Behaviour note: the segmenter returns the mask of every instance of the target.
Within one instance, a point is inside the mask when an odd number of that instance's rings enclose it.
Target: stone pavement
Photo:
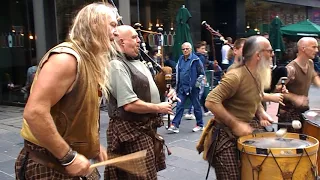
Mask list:
[[[20,129],[21,127],[23,108],[19,107],[5,106],[0,106],[0,138],[1,136],[0,143],[0,180],[10,180],[14,179],[14,164],[16,157],[23,145],[23,141],[19,134]]]
[[[168,134],[165,128],[159,128],[159,134],[163,135],[169,148],[173,155],[167,157],[167,169],[164,170],[158,173],[159,180],[173,180],[182,179],[186,180],[205,179],[207,168],[207,163],[202,160],[202,155],[199,155],[195,148],[201,133],[200,132],[194,133],[190,130],[194,127],[195,122],[191,120],[184,120],[181,125],[179,134]],[[19,107],[0,106],[0,133],[1,137],[0,144],[0,180],[14,180],[14,161],[23,145],[23,141],[19,134],[21,126],[23,108]],[[106,145],[106,128],[108,125],[108,117],[107,112],[101,111],[102,118],[101,119],[101,143]],[[215,179],[215,175],[214,170],[210,170],[210,179]],[[103,168],[99,168],[99,172],[103,173]],[[206,122],[210,117],[205,117]]]
[[[164,136],[165,139],[168,146],[172,152],[171,156],[167,157],[167,169],[164,170],[158,173],[159,180],[190,180],[205,179],[207,168],[207,163],[202,160],[202,154],[199,156],[195,148],[201,133],[200,132],[194,133],[190,130],[195,126],[195,121],[191,121],[183,120],[180,127],[180,134],[168,134],[165,128],[160,128],[159,133]],[[22,118],[23,108],[19,107],[4,106],[0,106],[0,180],[11,180],[15,179],[14,170],[14,163],[17,156],[23,145],[23,141],[19,134],[21,126]],[[106,129],[108,125],[108,114],[101,110],[101,143],[106,146]],[[320,98],[319,89],[311,88],[310,93],[310,107],[320,109]],[[268,104],[268,112],[275,117],[277,110],[277,104],[273,103]],[[214,169],[211,169],[209,179],[215,179]],[[205,123],[210,117],[205,117]],[[98,170],[103,173],[103,167]]]

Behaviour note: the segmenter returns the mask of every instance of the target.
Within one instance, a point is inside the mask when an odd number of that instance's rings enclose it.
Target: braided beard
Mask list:
[[[268,89],[270,88],[271,84],[271,78],[272,80],[271,74],[270,61],[264,56],[263,55],[259,63],[257,68],[257,72],[258,76],[257,77],[260,83],[263,90]]]

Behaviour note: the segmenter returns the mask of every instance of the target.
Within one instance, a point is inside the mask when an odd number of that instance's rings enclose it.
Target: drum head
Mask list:
[[[304,148],[314,144],[312,143],[304,140],[289,138],[268,137],[260,137],[258,138],[254,138],[245,140],[243,143],[243,144],[257,147],[258,148]]]
[[[310,121],[310,123],[315,125],[319,127],[320,127],[320,111],[315,110],[312,110],[305,112],[304,115],[308,120],[309,123]]]

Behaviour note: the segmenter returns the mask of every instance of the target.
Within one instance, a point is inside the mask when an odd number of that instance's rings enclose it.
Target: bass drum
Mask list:
[[[317,154],[319,146],[319,141],[311,136],[293,133],[288,133],[283,136],[285,137],[278,138],[272,131],[267,133],[259,133],[238,138],[238,149],[241,153],[241,180],[288,180],[286,179],[295,180],[315,180],[317,176]]]
[[[304,113],[305,121],[303,127],[303,133],[316,138],[316,139],[320,140],[320,109],[318,110],[310,110]],[[318,151],[318,156],[317,161],[319,165],[320,163],[320,157],[319,155],[320,151]],[[318,172],[320,172],[320,166],[318,166]]]

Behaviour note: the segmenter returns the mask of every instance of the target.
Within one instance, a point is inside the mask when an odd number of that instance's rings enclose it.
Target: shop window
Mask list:
[[[31,65],[31,61],[35,56],[36,49],[34,39],[34,32],[33,13],[32,0],[2,0],[0,10],[1,17],[0,26],[0,58],[1,56],[0,65],[0,104],[24,104],[26,100],[25,95],[22,89],[26,85],[27,70]]]

